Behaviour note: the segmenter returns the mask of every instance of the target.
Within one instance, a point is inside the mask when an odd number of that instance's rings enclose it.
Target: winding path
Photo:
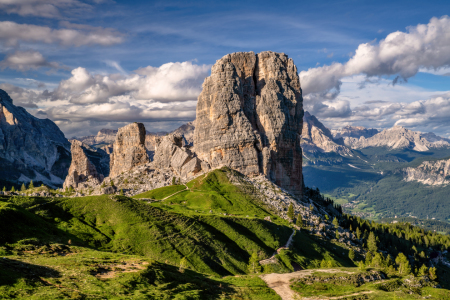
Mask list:
[[[312,275],[313,272],[340,273],[345,273],[352,274],[352,272],[348,272],[336,269],[309,269],[300,271],[282,274],[273,273],[262,275],[259,277],[265,281],[269,288],[273,289],[283,300],[294,300],[296,293],[290,288],[291,280],[301,278]],[[337,299],[340,298],[330,298],[326,297],[322,299]]]

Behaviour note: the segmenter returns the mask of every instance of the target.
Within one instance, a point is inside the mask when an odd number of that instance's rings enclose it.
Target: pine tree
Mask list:
[[[355,253],[353,249],[350,249],[349,252],[348,257],[353,261],[355,258]]]
[[[314,209],[314,207],[311,203],[310,205],[310,211],[313,211]]]
[[[188,262],[186,258],[187,257],[183,257],[180,261],[180,263],[179,272],[183,273],[184,271],[188,266]]]
[[[437,278],[436,272],[436,268],[435,267],[431,267],[429,270],[429,278],[432,280],[436,280]]]
[[[120,190],[120,195],[123,196],[124,194],[123,189]]]
[[[324,259],[323,258],[320,264],[320,268],[327,268],[328,266],[327,261]]]
[[[365,265],[370,266],[372,263],[373,256],[372,256],[371,252],[367,252],[366,256]]]
[[[173,177],[172,180],[172,185],[176,185],[176,177]]]
[[[377,252],[374,256],[372,260],[372,265],[373,265],[378,268],[383,267],[383,258],[381,254]]]
[[[15,192],[15,187],[13,186],[12,185],[11,192]]]
[[[248,269],[249,272],[252,273],[257,273],[261,272],[261,267],[259,263],[259,259],[257,254],[255,251],[251,256],[249,260]]]
[[[423,264],[420,268],[417,273],[417,276],[423,276],[428,275],[428,266],[427,268],[425,264]]]
[[[300,214],[297,215],[296,225],[300,227],[304,226],[303,225],[302,215]]]
[[[399,253],[395,261],[399,267],[398,266],[398,271],[400,275],[409,275],[411,272],[411,267],[407,258],[403,253]]]
[[[361,237],[361,232],[358,226],[356,229],[356,235],[359,240]]]
[[[326,221],[329,221],[329,217],[326,213],[325,216]]]
[[[351,231],[353,231],[352,226],[351,224],[349,227],[350,232]]]
[[[291,202],[288,208],[288,212],[287,215],[292,221],[294,218],[294,209],[292,204]]]
[[[360,261],[358,264],[358,269],[361,271],[365,271],[365,265],[363,261]]]
[[[33,181],[31,180],[29,184],[29,189],[33,189],[34,187]]]
[[[369,250],[370,251],[374,253],[377,252],[378,249],[377,246],[376,238],[373,232],[370,232],[367,242],[367,246]]]
[[[113,188],[115,186],[114,182],[112,181],[114,180],[110,180],[110,184]]]
[[[24,192],[26,191],[26,188],[24,182],[21,187],[21,191]]]
[[[335,217],[332,222],[332,223],[335,227],[336,228],[340,227],[339,226],[339,223],[336,217]]]
[[[340,236],[339,231],[340,230],[336,229],[335,234],[336,239],[339,240]]]
[[[4,186],[2,190],[4,193],[6,190],[6,186]]]

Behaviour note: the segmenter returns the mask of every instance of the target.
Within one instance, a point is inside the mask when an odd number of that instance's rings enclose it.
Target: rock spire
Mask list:
[[[286,54],[267,51],[257,54],[253,52],[244,52],[229,54],[216,62],[212,68],[210,77],[206,78],[203,84],[203,89],[198,99],[196,126],[194,134],[194,149],[199,158],[209,163],[212,168],[226,165],[247,175],[257,175],[262,173],[278,185],[301,195],[302,187],[302,154],[300,146],[303,113],[301,89],[297,69],[292,60]]]
[[[110,177],[113,178],[124,172],[126,172],[137,166],[148,163],[149,159],[145,146],[145,136],[146,132],[143,123],[131,123],[119,129],[113,146],[113,153],[111,154],[110,167]]]

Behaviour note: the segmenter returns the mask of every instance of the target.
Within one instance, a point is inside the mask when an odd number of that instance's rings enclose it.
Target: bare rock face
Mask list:
[[[201,160],[197,158],[193,152],[191,152],[189,146],[183,146],[183,136],[176,134],[168,134],[167,136],[159,138],[156,143],[155,150],[154,160],[151,164],[156,168],[161,169],[168,168],[172,168],[175,173],[184,178],[188,178],[194,176],[202,170],[202,164]],[[208,164],[203,164],[206,171],[210,169],[205,166]]]
[[[103,180],[103,179],[109,175],[109,155],[104,151],[100,149],[95,149],[77,140],[72,140],[71,152],[72,160],[67,176],[64,183],[64,188],[70,187],[77,188],[79,184],[88,182],[92,184],[100,184]]]
[[[437,186],[450,184],[450,159],[442,159],[444,160],[430,161],[425,161],[418,166],[414,168],[410,167],[404,169],[404,181],[415,181],[423,183],[423,184]]]
[[[111,154],[110,169],[110,177],[113,178],[119,175],[123,172],[126,172],[137,166],[148,163],[149,159],[145,146],[145,126],[141,123],[132,123],[119,129],[113,147],[113,153]]]
[[[302,155],[300,144],[303,112],[301,90],[297,69],[293,61],[284,54],[269,52],[263,52],[256,55],[252,52],[229,54],[216,62],[211,71],[211,76],[205,79],[203,90],[198,99],[194,139],[195,151],[200,159],[209,163],[212,168],[224,165],[250,176],[263,174],[278,185],[301,195],[302,187]]]
[[[334,140],[330,130],[327,128],[314,116],[305,111],[303,119],[303,123],[302,138],[301,142],[302,150],[311,153],[320,152],[324,153],[333,152],[337,153],[343,156],[348,156],[352,155],[350,149],[343,145],[344,141],[342,139]]]
[[[62,185],[66,176],[70,163],[70,144],[61,131],[50,119],[39,119],[31,115],[23,108],[14,105],[13,101],[5,91],[0,90],[0,180],[8,181],[12,183],[24,182],[27,183],[31,180],[55,187]]]

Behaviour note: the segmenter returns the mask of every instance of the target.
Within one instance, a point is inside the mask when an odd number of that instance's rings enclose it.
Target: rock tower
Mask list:
[[[131,123],[119,129],[113,146],[113,153],[111,154],[110,167],[110,177],[113,178],[119,175],[123,172],[126,172],[139,165],[145,164],[149,162],[149,158],[145,146],[145,136],[146,132],[143,123]]]
[[[91,147],[77,140],[71,140],[71,153],[72,159],[68,174],[64,182],[64,188],[72,187],[77,188],[80,183],[85,183],[100,184],[103,180],[103,179],[109,175],[109,155],[104,150],[91,148]]]
[[[292,60],[286,54],[267,51],[256,54],[252,52],[244,52],[229,54],[216,62],[212,68],[210,77],[206,78],[203,84],[203,89],[198,99],[196,126],[194,134],[194,150],[200,159],[209,163],[211,167],[227,166],[249,176],[263,174],[280,186],[301,195],[302,191],[302,152],[300,146],[303,113],[301,89],[297,69]]]

